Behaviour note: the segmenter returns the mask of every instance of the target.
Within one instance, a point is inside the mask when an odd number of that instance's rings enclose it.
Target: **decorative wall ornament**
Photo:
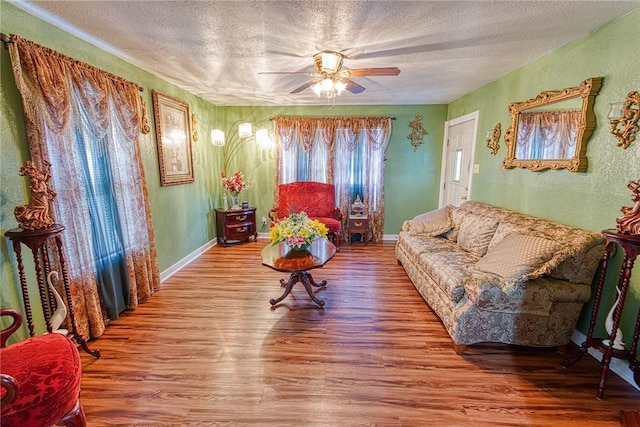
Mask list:
[[[517,167],[526,168],[532,171],[539,171],[547,169],[560,169],[565,168],[572,172],[583,172],[587,171],[588,161],[586,155],[587,143],[592,134],[596,124],[596,118],[593,108],[595,98],[599,91],[602,83],[602,77],[592,77],[581,82],[579,86],[563,89],[559,91],[542,91],[536,97],[523,102],[510,103],[508,108],[511,116],[511,124],[505,133],[504,140],[507,150],[507,154],[502,167],[508,169]],[[522,128],[521,124],[524,114],[549,109],[549,105],[554,110],[570,112],[578,115],[577,131],[575,139],[575,148],[563,156],[533,156],[534,153],[518,153],[519,141],[519,132]],[[541,141],[545,146],[549,148],[549,141]]]
[[[423,145],[423,136],[429,133],[422,127],[422,116],[416,115],[415,119],[410,122],[409,127],[413,130],[407,138],[411,141],[411,145],[412,145],[415,152],[419,145]]]
[[[197,142],[199,138],[199,135],[197,129],[197,121],[195,113],[194,115],[193,113],[191,117],[192,121],[192,140],[193,142]]]
[[[628,95],[624,103],[614,103],[610,104],[610,111],[608,116],[611,126],[611,132],[618,140],[617,146],[621,147],[625,149],[636,139],[635,135],[640,129],[638,122],[640,118],[640,92],[631,91]]]
[[[151,131],[151,129],[148,117],[147,110],[146,102],[144,98],[140,95],[141,119],[141,133],[145,134],[149,134]]]
[[[29,176],[31,180],[30,188],[31,192],[30,204],[17,206],[14,210],[14,214],[20,228],[24,230],[35,230],[46,229],[53,225],[54,221],[49,214],[50,206],[50,202],[54,200],[56,196],[56,192],[49,188],[49,182],[51,178],[49,162],[44,161],[44,172],[39,171],[31,160],[25,162],[24,166],[20,168],[19,175],[24,176]]]
[[[497,123],[494,128],[492,134],[490,130],[487,133],[486,143],[488,148],[490,148],[492,155],[496,155],[500,147],[499,142],[501,135],[501,123]]]
[[[626,234],[640,235],[640,178],[636,181],[630,181],[627,186],[632,192],[632,201],[636,203],[631,207],[626,207],[624,206],[621,208],[622,216],[616,219],[616,228],[619,233]]]

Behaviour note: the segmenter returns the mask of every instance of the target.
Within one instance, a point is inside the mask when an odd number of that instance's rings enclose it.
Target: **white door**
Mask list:
[[[449,204],[457,206],[470,198],[473,169],[473,164],[476,141],[478,117],[477,111],[445,123],[445,137],[443,151],[440,196],[440,208]]]

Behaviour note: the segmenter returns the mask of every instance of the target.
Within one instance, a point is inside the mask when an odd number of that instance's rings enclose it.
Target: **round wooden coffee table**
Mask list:
[[[321,308],[325,305],[324,301],[317,298],[313,291],[313,287],[319,287],[324,288],[327,283],[325,279],[318,284],[307,270],[323,267],[336,254],[336,248],[334,244],[325,239],[318,239],[311,244],[305,251],[294,251],[284,243],[279,243],[275,245],[267,245],[261,252],[262,260],[262,264],[278,271],[287,272],[291,273],[287,282],[284,278],[280,280],[281,285],[285,287],[284,293],[279,298],[270,300],[271,305],[274,306],[285,298],[289,294],[296,283],[302,283],[311,299]]]

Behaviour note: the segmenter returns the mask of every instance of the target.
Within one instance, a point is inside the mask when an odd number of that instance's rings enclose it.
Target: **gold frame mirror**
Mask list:
[[[595,115],[593,111],[594,100],[601,86],[602,77],[594,77],[584,80],[578,87],[568,88],[558,91],[544,91],[535,97],[524,102],[509,103],[509,110],[511,117],[511,124],[504,137],[507,148],[507,155],[503,163],[505,169],[520,167],[535,171],[565,168],[573,172],[583,172],[587,170],[586,145],[595,127]],[[518,138],[522,114],[537,112],[544,113],[549,112],[562,113],[572,113],[579,117],[574,129],[575,137],[575,146],[571,146],[571,154],[563,158],[534,157],[521,154],[518,149]],[[548,144],[543,139],[542,144]]]

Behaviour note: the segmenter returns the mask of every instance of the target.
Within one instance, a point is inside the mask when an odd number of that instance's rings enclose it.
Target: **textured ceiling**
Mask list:
[[[288,93],[310,79],[302,75],[259,75],[259,71],[314,71],[312,55],[320,50],[335,50],[345,54],[344,69],[394,66],[401,69],[397,77],[358,77],[352,79],[367,89],[361,94],[344,93],[336,102],[343,105],[426,104],[448,103],[548,53],[639,7],[640,1],[302,1],[20,1],[13,4],[217,105],[321,105],[327,103],[309,90],[296,94]]]

